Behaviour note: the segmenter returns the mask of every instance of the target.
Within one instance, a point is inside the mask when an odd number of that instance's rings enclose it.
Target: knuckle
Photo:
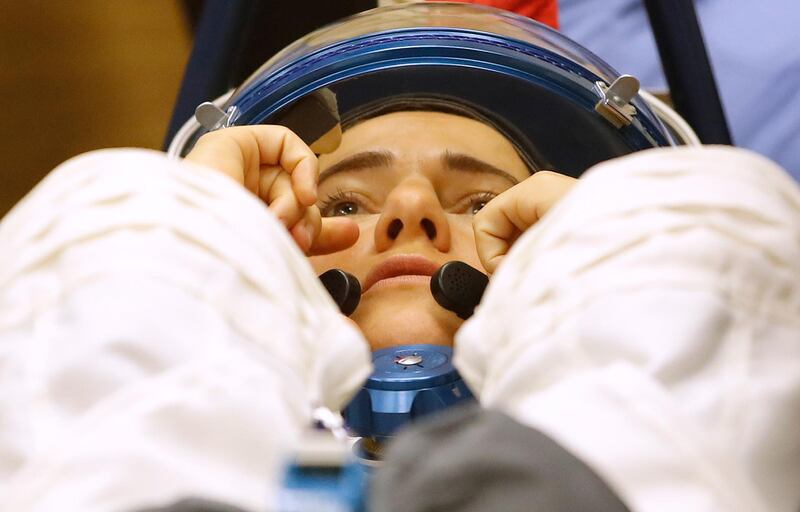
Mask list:
[[[548,171],[545,170],[537,172],[531,176],[531,181],[539,183],[550,183],[562,180],[565,176],[560,174],[553,171]]]
[[[223,137],[222,130],[214,130],[204,134],[198,139],[196,145],[204,142],[208,142],[215,141]]]

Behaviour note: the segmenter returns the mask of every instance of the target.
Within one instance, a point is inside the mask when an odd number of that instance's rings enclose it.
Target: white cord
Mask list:
[[[672,108],[649,92],[640,89],[639,94],[646,101],[663,123],[677,135],[682,143],[688,146],[701,146],[701,142],[689,124],[676,112]]]

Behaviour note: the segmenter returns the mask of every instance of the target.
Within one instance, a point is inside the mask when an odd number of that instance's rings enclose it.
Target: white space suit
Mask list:
[[[81,156],[60,166],[4,219],[0,227],[0,509],[19,511],[120,511],[161,504],[189,494],[263,511],[273,496],[282,458],[294,445],[314,403],[339,408],[370,372],[368,348],[359,334],[342,319],[302,255],[267,209],[244,189],[218,173],[139,150],[108,150]],[[459,332],[455,347],[458,369],[482,401],[551,436],[596,470],[634,511],[762,510],[796,512],[800,497],[800,190],[786,174],[765,159],[736,149],[653,149],[596,166],[539,224],[520,239],[493,280],[475,316]]]

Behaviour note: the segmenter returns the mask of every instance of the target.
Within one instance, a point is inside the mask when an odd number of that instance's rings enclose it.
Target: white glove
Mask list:
[[[461,328],[456,341],[456,366],[485,406],[500,408],[524,423],[544,431],[599,472],[634,511],[759,511],[796,512],[800,499],[800,227],[800,190],[787,174],[766,159],[738,149],[711,147],[698,149],[655,149],[604,163],[588,171],[570,193],[516,243],[497,271],[475,316]]]
[[[282,457],[292,449],[313,405],[339,408],[370,373],[369,350],[361,335],[342,318],[305,259],[282,227],[255,196],[218,172],[168,159],[160,153],[137,150],[104,150],[75,158],[58,168],[0,223],[0,509],[19,511],[119,511],[164,504],[187,495],[200,496],[255,510],[263,509],[280,477]]]

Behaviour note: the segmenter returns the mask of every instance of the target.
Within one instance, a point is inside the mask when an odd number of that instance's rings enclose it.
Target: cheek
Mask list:
[[[462,261],[479,270],[485,273],[487,272],[481,263],[477,253],[472,225],[472,217],[463,215],[460,215],[451,220],[451,232],[452,240],[451,253],[452,259],[456,259]]]
[[[358,243],[357,245],[345,250],[330,254],[321,256],[313,256],[309,258],[313,268],[318,275],[328,270],[335,268],[343,270],[354,275],[362,281],[364,277],[361,271],[361,263],[365,259],[361,256],[361,252],[358,248]]]
[[[340,251],[340,252],[322,256],[315,256],[309,257],[312,266],[317,275],[319,275],[332,268],[341,268],[342,258],[341,254],[347,251]]]

